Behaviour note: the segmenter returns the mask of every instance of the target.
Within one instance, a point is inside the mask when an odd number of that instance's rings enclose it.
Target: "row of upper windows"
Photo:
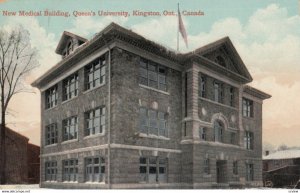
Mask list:
[[[209,128],[200,128],[199,133],[199,137],[204,141],[212,141],[231,144],[236,145],[238,144],[238,137],[236,133],[237,132],[229,132],[230,134],[230,136],[229,140],[225,141],[224,137],[225,133],[225,130],[222,123],[218,121],[216,121],[214,125],[213,132],[214,133],[210,133],[208,129]],[[247,131],[245,131],[244,138],[244,148],[249,150],[253,150],[254,146],[254,136],[253,132]]]
[[[106,64],[105,55],[101,57],[96,59],[84,67],[84,78],[85,86],[84,90],[88,90],[103,84],[105,83],[105,73]],[[62,83],[62,100],[65,101],[75,97],[78,95],[79,81],[78,71],[63,80]],[[45,107],[46,109],[51,108],[57,105],[58,99],[58,86],[57,84],[52,87],[46,90],[45,95]]]
[[[151,61],[141,58],[140,63],[139,84],[147,86],[160,90],[167,91],[166,74],[167,69],[160,65]],[[85,72],[84,74],[85,86],[85,90],[91,89],[105,83],[105,67],[106,65],[105,56],[101,56],[103,57],[98,58],[83,68]],[[63,101],[68,100],[78,95],[78,85],[79,80],[78,73],[74,73],[74,74],[70,76],[63,80],[63,87],[62,85],[63,93],[62,97]],[[51,108],[57,105],[58,99],[58,86],[54,84],[54,86],[46,90],[45,95],[46,98],[45,103],[45,109]]]
[[[212,100],[219,103],[224,103],[224,83],[223,83],[219,81],[213,81],[213,93]],[[242,115],[245,117],[253,117],[253,101],[249,99],[243,98],[242,105]],[[207,77],[203,75],[200,76],[199,87],[200,87],[199,92],[199,96],[203,98],[208,98],[207,84]],[[235,96],[236,90],[235,88],[231,86],[229,89],[229,103],[231,107],[234,107],[235,105]]]
[[[84,159],[85,174],[84,178],[86,182],[104,182],[105,180],[105,159],[102,157],[88,157]],[[78,159],[70,159],[66,160],[62,160],[62,180],[68,182],[74,182],[78,181]],[[58,170],[57,167],[57,161],[47,161],[45,164],[45,180],[48,181],[57,181]]]
[[[225,103],[224,98],[224,83],[216,80],[214,81],[213,82],[213,95],[210,99],[216,102],[221,103]],[[199,96],[203,98],[208,98],[208,92],[207,87],[209,87],[207,80],[208,77],[204,75],[201,75],[199,78]],[[229,89],[229,105],[233,107],[235,106],[235,88],[231,86]]]
[[[87,136],[104,133],[105,127],[105,107],[99,107],[84,113],[84,118],[85,124],[84,131],[84,135]],[[62,129],[63,141],[66,141],[79,138],[78,137],[78,117],[76,116],[72,116],[62,121]],[[53,123],[51,124],[46,126],[45,133],[45,145],[49,145],[58,143],[58,130],[57,123]]]

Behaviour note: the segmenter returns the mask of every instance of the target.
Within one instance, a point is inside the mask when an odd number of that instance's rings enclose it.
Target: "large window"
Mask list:
[[[167,136],[167,124],[166,113],[150,109],[142,108],[140,108],[140,123],[139,128],[140,126],[140,132],[143,133],[155,135],[160,136]]]
[[[236,134],[235,132],[231,132],[230,135],[230,143],[234,145],[237,144],[237,140],[236,137],[237,139]]]
[[[199,96],[205,98],[206,96],[206,77],[202,75],[200,78],[200,87],[199,92],[200,90]]]
[[[48,181],[56,181],[57,179],[57,162],[55,161],[49,161],[45,163],[45,180]]]
[[[205,158],[204,161],[204,174],[209,175],[210,173],[210,159],[209,158]]]
[[[64,80],[63,81],[63,101],[68,100],[78,95],[78,74],[76,74],[78,73],[74,74],[68,77]]]
[[[45,133],[46,137],[45,135],[46,139],[46,145],[56,144],[57,143],[58,133],[57,124],[55,123],[49,125],[48,126],[47,124]]]
[[[246,149],[248,149],[253,150],[254,142],[254,137],[253,132],[245,131],[244,140],[244,144]]]
[[[223,101],[223,85],[219,82],[215,81],[214,84],[214,101],[220,103],[224,102]]]
[[[85,90],[89,90],[90,89],[98,86],[105,83],[105,69],[106,63],[105,56],[98,58],[85,67]]]
[[[105,159],[102,157],[92,157],[90,158],[86,158],[85,161],[85,180],[89,182],[101,182],[105,181]]]
[[[223,142],[223,137],[224,129],[223,124],[219,121],[215,121],[214,126],[214,140],[218,142]]]
[[[254,179],[254,165],[252,164],[246,164],[246,180],[249,181],[253,181]]]
[[[85,130],[85,136],[92,135],[100,133],[103,133],[105,129],[105,107],[101,107],[92,110],[85,113],[85,125],[86,123]]]
[[[63,181],[78,181],[78,159],[70,159],[68,160],[63,160]]]
[[[140,157],[140,181],[143,182],[153,183],[162,182],[167,182],[167,165],[168,161],[167,158],[153,157]]]
[[[246,117],[253,117],[253,101],[245,98],[243,98],[243,116]]]
[[[75,117],[66,118],[68,119],[63,120],[63,139],[64,141],[69,140],[76,139],[78,134],[78,120],[77,116],[73,116]]]
[[[165,91],[167,90],[166,79],[166,68],[160,65],[148,60],[141,58],[140,63],[140,68],[139,83],[150,87]]]
[[[57,85],[54,86],[46,90],[45,95],[46,100],[45,101],[45,105],[46,109],[51,108],[57,105],[58,94],[57,91]]]

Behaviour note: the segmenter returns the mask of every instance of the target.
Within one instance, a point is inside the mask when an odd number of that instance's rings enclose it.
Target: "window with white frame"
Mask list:
[[[207,128],[201,127],[200,130],[200,139],[205,140],[203,141],[207,141]]]
[[[68,160],[63,160],[63,181],[68,181],[70,182],[74,181],[72,182],[78,181],[78,159],[70,159]]]
[[[99,58],[98,58],[89,64],[85,67],[85,90],[88,90],[98,86],[105,83],[105,70],[106,64],[105,55]]]
[[[47,125],[45,129],[45,137],[46,139],[45,138],[46,145],[56,144],[58,140],[58,132],[57,125],[56,123],[52,123],[54,124]]]
[[[51,108],[57,105],[58,95],[57,89],[57,85],[54,86],[50,88],[45,91],[45,105],[46,109]]]
[[[253,181],[254,179],[254,165],[252,164],[248,164],[247,162],[246,167],[246,180],[249,181]]]
[[[242,105],[243,112],[243,116],[246,117],[253,117],[253,101],[245,98],[243,98],[243,107]]]
[[[148,86],[154,88],[164,91],[167,91],[166,76],[166,68],[160,65],[148,60],[141,58],[140,61],[140,65],[139,82],[140,84]]]
[[[214,82],[214,101],[220,103],[224,102],[223,101],[223,87],[222,83],[215,81]]]
[[[77,116],[73,116],[73,117],[68,118],[62,121],[64,122],[62,122],[63,128],[63,140],[65,141],[75,139],[77,139],[78,133],[78,120]]]
[[[45,164],[45,180],[48,181],[56,181],[57,179],[57,162],[55,161],[47,161]]]
[[[102,157],[88,157],[90,158],[85,158],[85,181],[90,182],[104,182],[105,180],[105,159]]]
[[[152,183],[163,182],[167,182],[167,166],[168,162],[167,158],[155,157],[140,157],[140,181],[143,182]]]
[[[89,111],[85,113],[85,136],[93,135],[96,134],[100,133],[104,133],[105,127],[105,107],[100,107]]]
[[[147,109],[143,107],[141,108],[140,109],[140,123],[139,128],[140,126],[140,132],[143,133],[150,135],[164,136],[168,136],[167,129],[167,122],[166,113],[158,111],[151,109]]]
[[[254,146],[254,137],[253,132],[247,131],[245,131],[244,138],[244,145],[246,149],[253,150]]]
[[[215,121],[214,126],[214,141],[221,142],[223,142],[223,138],[224,128],[223,124],[219,121]]]
[[[204,174],[209,175],[210,173],[210,159],[209,158],[205,158],[204,161]]]
[[[72,98],[73,98],[78,95],[78,73],[76,73],[72,75],[63,80],[63,101],[68,100]]]

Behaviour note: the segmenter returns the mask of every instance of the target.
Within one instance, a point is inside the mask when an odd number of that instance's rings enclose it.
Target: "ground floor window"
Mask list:
[[[85,159],[85,180],[89,182],[104,182],[105,180],[105,159],[102,157],[91,157]]]
[[[57,162],[55,161],[49,161],[45,163],[45,175],[46,173],[45,180],[48,181],[56,181],[57,179]]]
[[[67,160],[63,160],[63,181],[77,181],[78,179],[78,159],[71,159]]]
[[[206,158],[204,161],[204,173],[208,175],[210,174],[210,159]]]
[[[246,164],[246,180],[249,181],[253,181],[254,179],[254,165],[252,164]]]
[[[238,163],[239,162],[235,161],[233,163],[233,173],[234,175],[238,175]]]
[[[162,182],[167,182],[167,162],[168,162],[167,158],[151,157],[140,157],[140,181],[143,182],[153,183]]]

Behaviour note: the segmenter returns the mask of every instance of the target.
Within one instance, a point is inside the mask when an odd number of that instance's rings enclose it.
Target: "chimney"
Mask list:
[[[268,156],[269,155],[269,151],[267,151],[269,150],[265,151],[265,156]]]

